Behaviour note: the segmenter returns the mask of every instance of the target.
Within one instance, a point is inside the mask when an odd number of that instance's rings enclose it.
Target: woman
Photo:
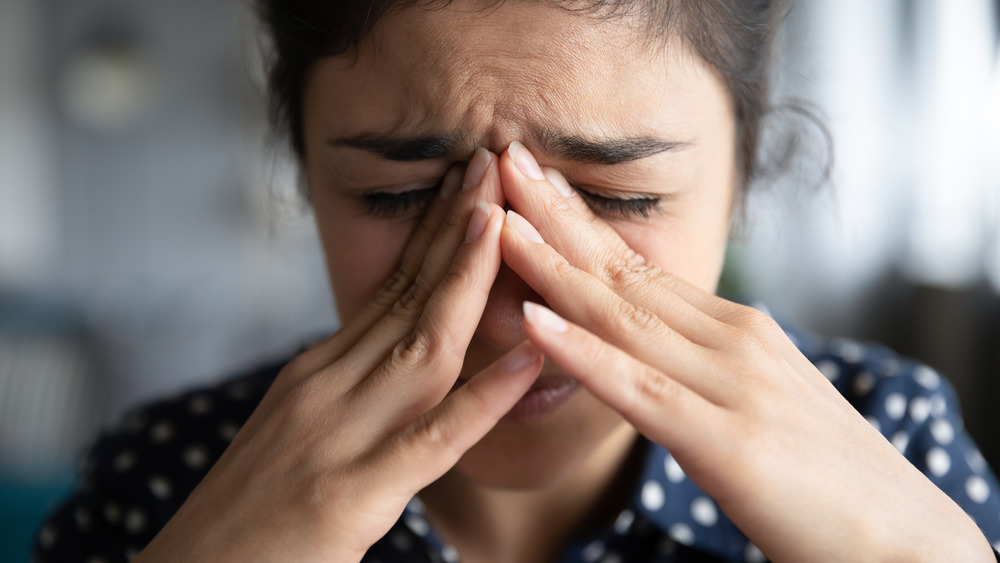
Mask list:
[[[994,561],[989,541],[1000,541],[1000,506],[994,478],[962,431],[950,390],[935,374],[877,348],[791,337],[762,312],[715,297],[730,226],[753,175],[770,43],[781,8],[772,2],[481,2],[264,2],[260,10],[277,47],[270,85],[276,113],[301,161],[344,328],[283,366],[146,408],[101,440],[88,459],[82,489],[39,534],[39,561],[88,556],[149,562],[186,560],[397,561],[698,561],[737,560],[814,561]]]

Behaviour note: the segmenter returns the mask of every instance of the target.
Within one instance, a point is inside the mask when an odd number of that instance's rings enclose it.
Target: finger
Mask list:
[[[398,342],[391,350],[387,358],[376,367],[372,376],[359,383],[357,391],[382,397],[393,404],[406,404],[406,408],[424,411],[439,403],[457,381],[470,342],[478,325],[500,266],[499,236],[504,216],[499,206],[481,202],[469,224],[475,232],[475,221],[485,221],[482,234],[461,247],[447,274],[432,294],[415,325],[405,334],[389,333],[403,325],[387,322],[375,329],[388,334],[378,336],[378,341],[384,341],[383,336],[392,336]]]
[[[712,436],[714,423],[724,414],[722,409],[667,373],[637,359],[593,334],[563,319],[547,308],[526,301],[525,306],[525,330],[530,340],[544,355],[582,383],[590,392],[616,410],[646,437],[679,454],[689,451]]]
[[[570,186],[558,171],[549,168],[545,174],[530,171],[539,169],[529,151],[518,143],[513,143],[501,158],[500,167],[505,196],[514,209],[538,229],[545,241],[575,266],[588,272],[627,299],[648,309],[665,319],[691,339],[706,345],[719,344],[720,338],[717,331],[703,330],[720,327],[701,316],[706,315],[715,319],[720,299],[689,284],[678,284],[676,279],[634,251],[611,226],[594,214]],[[687,327],[701,329],[700,334],[688,331]]]
[[[687,337],[683,332],[650,311],[623,298],[587,272],[574,267],[547,245],[531,243],[522,237],[522,241],[503,246],[504,261],[553,308],[561,312],[573,322],[588,329],[604,340],[646,363],[657,367],[672,366],[671,375],[692,389],[714,402],[723,403],[730,400],[735,388],[717,362],[718,353]],[[704,331],[694,327],[694,322],[689,322],[688,332]],[[526,246],[535,256],[526,256]],[[515,243],[518,250],[508,251]]]
[[[707,353],[706,349],[724,336],[717,334],[721,329],[728,332],[731,328],[686,306],[670,311],[655,295],[633,301],[617,293],[591,274],[571,264],[550,246],[541,242],[539,236],[525,219],[510,210],[501,237],[501,251],[504,262],[551,306],[566,315],[574,322],[586,327],[607,340],[645,359],[651,360],[649,354],[658,354],[665,346],[675,354],[684,354],[686,362],[699,361]]]
[[[464,170],[463,166],[453,166],[448,170],[441,184],[440,196],[433,201],[416,228],[406,246],[396,270],[383,284],[374,296],[351,322],[347,323],[331,336],[312,346],[294,360],[293,370],[302,376],[309,375],[330,364],[347,350],[353,347],[363,335],[371,329],[373,325],[391,309],[392,305],[413,282],[420,270],[425,257],[444,220],[453,196],[463,181]]]
[[[356,374],[352,386],[373,373],[407,373],[412,379],[429,372],[431,379],[423,382],[424,392],[441,396],[453,385],[501,264],[498,239],[503,217],[498,206],[474,199],[492,191],[499,191],[495,156],[479,150],[467,171],[475,172],[476,158],[483,158],[480,180],[459,192],[453,209],[445,220],[413,283],[356,347],[347,353],[334,369]]]
[[[464,453],[483,438],[529,389],[541,370],[544,358],[530,342],[524,342],[476,375],[446,398],[435,408],[408,425],[393,438],[392,445],[384,453],[384,463],[376,464],[386,472],[381,482],[399,482],[406,499],[450,470]],[[405,464],[407,471],[398,471]]]

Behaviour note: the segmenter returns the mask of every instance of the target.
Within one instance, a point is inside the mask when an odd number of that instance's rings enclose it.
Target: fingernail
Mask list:
[[[507,372],[516,372],[528,366],[536,361],[539,355],[538,351],[529,342],[525,342],[509,352],[506,355],[501,362],[501,367]]]
[[[568,329],[568,324],[564,319],[549,309],[540,305],[527,301],[523,302],[523,312],[525,317],[530,324],[547,331],[557,333],[565,333]]]
[[[467,167],[462,184],[462,190],[470,190],[480,183],[490,162],[491,158],[489,151],[481,147],[476,150]]]
[[[524,218],[512,210],[507,210],[506,223],[512,227],[523,237],[531,241],[538,243],[544,243],[540,233]]]
[[[570,185],[563,175],[557,170],[553,168],[546,167],[543,172],[550,182],[563,197],[571,197],[577,193]]]
[[[474,209],[468,225],[465,240],[466,243],[473,241],[483,232],[491,215],[491,207],[486,201],[480,200]]]
[[[439,198],[446,199],[452,196],[457,190],[461,181],[462,174],[460,167],[452,167],[446,174],[442,182],[439,192]]]
[[[509,146],[508,151],[515,163],[518,169],[525,175],[535,180],[544,180],[545,177],[533,155],[519,141],[514,141]]]

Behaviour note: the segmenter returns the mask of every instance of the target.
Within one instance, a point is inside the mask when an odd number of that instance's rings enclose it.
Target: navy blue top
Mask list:
[[[37,536],[36,562],[125,562],[141,550],[167,522],[222,452],[261,399],[282,366],[282,362],[208,388],[196,390],[134,410],[117,427],[104,433],[84,458],[77,492],[52,514]],[[952,386],[931,368],[898,356],[882,346],[840,339],[828,340],[789,330],[790,338],[836,387],[904,456],[971,515],[995,548],[1000,547],[1000,490],[994,475],[964,429]],[[706,495],[694,485],[664,447],[649,443],[640,480],[630,498],[624,500],[616,518],[567,545],[559,561],[567,563],[766,561],[765,557]],[[371,548],[363,561],[373,563],[458,561],[458,553],[439,538],[426,520],[420,502],[415,498],[389,533]]]

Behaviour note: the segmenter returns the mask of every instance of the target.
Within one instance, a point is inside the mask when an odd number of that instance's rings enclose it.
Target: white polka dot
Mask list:
[[[980,473],[984,471],[987,465],[985,460],[981,453],[978,449],[973,449],[966,455],[966,460],[971,469]]]
[[[623,535],[627,533],[633,524],[635,517],[634,511],[629,510],[624,510],[619,514],[614,523],[614,528],[617,533]]]
[[[600,559],[601,563],[623,563],[623,559],[618,553],[610,552]]]
[[[887,358],[881,362],[880,369],[883,375],[891,377],[898,375],[900,371],[900,365],[899,361],[895,358]]]
[[[441,551],[441,555],[445,562],[449,563],[453,563],[458,562],[459,558],[457,551],[453,546],[449,545],[444,545]]]
[[[856,375],[852,383],[852,390],[856,395],[861,396],[868,394],[874,387],[876,383],[874,375],[868,371],[862,371]]]
[[[862,362],[865,357],[865,351],[862,345],[855,341],[843,339],[836,339],[832,344],[835,353],[848,362],[856,364]]]
[[[227,387],[227,393],[230,398],[239,401],[246,400],[250,394],[250,385],[245,381],[239,381],[231,384]]]
[[[581,557],[585,562],[590,563],[597,561],[604,554],[606,549],[604,543],[600,541],[593,541],[584,547],[581,553]]]
[[[425,513],[425,507],[421,500],[415,496],[410,499],[407,505],[407,509],[412,512],[421,515]]]
[[[132,413],[127,415],[123,421],[122,427],[130,433],[137,434],[145,429],[146,425],[146,421],[144,417],[138,413]]]
[[[685,474],[683,470],[673,457],[674,456],[667,454],[664,460],[664,467],[666,476],[671,483],[678,483],[684,480]]]
[[[894,420],[900,420],[905,415],[907,404],[907,400],[903,395],[896,393],[892,393],[886,397],[885,403],[884,407],[887,415]]]
[[[400,531],[396,531],[391,535],[390,540],[394,548],[398,551],[403,551],[401,552],[409,551],[412,547],[412,538],[407,534]]]
[[[951,464],[950,456],[948,454],[945,450],[939,447],[934,447],[927,454],[926,462],[929,469],[934,475],[940,477],[944,475],[949,471]]]
[[[111,525],[117,525],[121,519],[121,508],[117,503],[111,502],[106,502],[103,508],[104,519]]]
[[[160,421],[153,426],[150,431],[150,438],[152,442],[160,444],[168,441],[174,436],[174,430],[172,425],[164,421]]]
[[[130,561],[137,557],[140,551],[138,548],[133,547],[125,548],[125,553],[126,560]]]
[[[673,554],[677,548],[677,542],[669,537],[664,537],[658,546],[658,553],[662,555],[668,556]]]
[[[206,395],[199,394],[191,398],[188,403],[188,408],[191,413],[197,415],[203,415],[209,413],[212,409],[212,400]]]
[[[57,537],[55,530],[48,526],[46,526],[40,531],[39,538],[39,544],[44,549],[49,549],[56,543]]]
[[[892,444],[901,454],[905,454],[906,449],[909,443],[910,435],[904,431],[899,431],[894,434],[891,439]]]
[[[126,472],[134,466],[136,459],[135,454],[132,452],[127,450],[118,454],[113,461],[112,464],[113,469],[118,472]]]
[[[979,475],[975,475],[970,477],[966,480],[965,487],[966,492],[970,499],[977,503],[983,503],[988,499],[990,492],[987,482]]]
[[[220,424],[218,428],[219,435],[226,441],[232,441],[235,437],[239,430],[239,426],[231,422],[225,422]]]
[[[930,415],[931,409],[930,401],[925,397],[915,397],[910,401],[909,410],[911,419],[918,424],[923,423],[928,417]]]
[[[928,366],[922,365],[918,365],[914,370],[913,374],[916,381],[925,388],[931,390],[939,386],[940,382],[940,377],[938,373]]]
[[[646,509],[652,511],[656,511],[663,507],[665,500],[665,494],[663,488],[657,481],[650,480],[645,482],[641,490],[641,502]]]
[[[190,469],[201,469],[208,463],[208,455],[207,451],[203,446],[197,445],[192,445],[185,449],[183,456],[184,462]]]
[[[404,518],[404,523],[409,529],[419,536],[424,536],[429,532],[430,528],[426,520],[418,516],[411,515]]]
[[[748,543],[744,551],[744,557],[747,563],[763,563],[766,561],[766,557],[757,546],[752,543]]]
[[[835,382],[840,376],[840,369],[835,362],[828,360],[823,360],[816,364],[817,369],[831,382]]]
[[[86,531],[90,527],[91,519],[90,513],[86,509],[82,507],[78,507],[74,513],[74,518],[77,525],[79,529]]]
[[[148,482],[148,486],[150,490],[155,496],[161,500],[164,500],[170,497],[172,493],[172,487],[169,481],[164,477],[156,475],[151,477]]]
[[[146,525],[146,516],[141,510],[134,508],[128,511],[125,515],[124,524],[126,531],[133,534],[137,534],[143,531]]]
[[[695,539],[695,535],[692,529],[687,525],[683,523],[675,523],[669,527],[667,531],[676,542],[686,545],[691,545]]]
[[[935,440],[942,445],[948,445],[954,440],[954,430],[951,424],[946,419],[938,419],[933,421],[930,427],[931,433]]]
[[[881,432],[881,425],[879,420],[875,416],[869,415],[864,418],[873,426],[876,431]]]
[[[706,497],[698,497],[691,502],[690,513],[692,518],[695,522],[704,526],[711,526],[715,525],[718,519],[718,515],[717,510],[713,501]]]

